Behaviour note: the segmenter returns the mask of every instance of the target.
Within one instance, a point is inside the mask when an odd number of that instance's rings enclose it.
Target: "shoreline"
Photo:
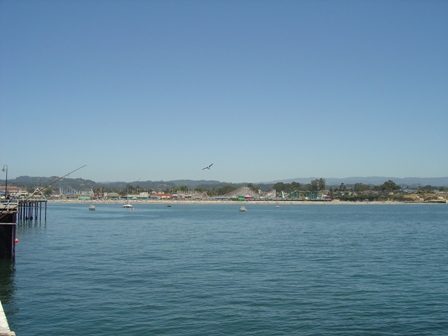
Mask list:
[[[223,204],[248,205],[252,204],[261,205],[343,205],[356,205],[367,204],[371,205],[398,204],[446,204],[446,202],[411,202],[389,201],[372,201],[362,202],[340,201],[336,200],[330,201],[297,201],[289,200],[253,201],[255,200],[247,201],[209,200],[132,200],[128,201],[124,200],[54,200],[48,200],[47,203],[54,203],[87,204],[93,204],[97,205],[102,204],[111,204],[122,205],[128,203],[133,205],[152,204],[156,205],[160,204],[164,205],[169,204],[196,204],[210,205]]]

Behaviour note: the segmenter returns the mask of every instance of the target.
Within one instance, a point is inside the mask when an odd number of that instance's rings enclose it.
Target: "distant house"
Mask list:
[[[8,185],[7,189],[8,193],[11,197],[17,198],[18,195],[21,191],[19,187],[11,185]],[[6,194],[6,186],[0,186],[0,195],[2,195],[4,197]],[[25,192],[26,194],[26,191]]]
[[[208,199],[209,197],[207,193],[207,192],[192,191],[190,190],[188,191],[178,191],[178,193],[177,194],[173,194],[173,196],[176,195],[178,199],[188,200],[192,199],[197,200],[201,200]]]
[[[147,192],[142,192],[138,194],[137,197],[138,200],[148,200],[149,198],[149,193]]]
[[[104,195],[106,199],[114,200],[118,200],[120,199],[120,195],[119,194],[114,192],[109,192],[111,193],[105,193]]]
[[[150,197],[150,199],[160,200],[162,199],[166,200],[167,199],[171,199],[171,194],[159,193],[152,193]]]

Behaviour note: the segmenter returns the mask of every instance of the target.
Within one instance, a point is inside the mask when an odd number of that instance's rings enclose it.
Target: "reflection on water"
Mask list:
[[[0,300],[2,303],[5,312],[8,317],[16,310],[14,307],[15,283],[14,277],[15,271],[15,265],[13,261],[9,260],[0,260]]]
[[[47,222],[46,218],[42,219],[36,218],[24,218],[22,219],[18,219],[17,222],[17,226],[20,227],[46,227],[46,222]]]

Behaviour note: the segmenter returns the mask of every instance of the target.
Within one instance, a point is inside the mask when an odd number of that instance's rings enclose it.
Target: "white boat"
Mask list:
[[[96,210],[94,209],[96,209],[94,205],[93,204],[89,206],[89,210],[94,211]]]
[[[243,206],[241,206],[239,210],[241,212],[245,212],[248,210]]]
[[[121,207],[131,209],[134,207],[130,204],[125,204]]]

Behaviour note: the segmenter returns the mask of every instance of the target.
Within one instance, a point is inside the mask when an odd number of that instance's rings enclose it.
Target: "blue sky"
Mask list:
[[[217,1],[132,1],[116,0],[46,1],[0,0],[0,101],[2,148],[0,152],[0,164],[7,164],[10,179],[20,176],[61,176],[83,165],[88,165],[71,176],[100,181],[203,179],[227,182],[260,182],[303,177],[389,176],[394,177],[442,177],[448,174],[448,1],[286,1]],[[211,170],[201,169],[214,162]]]

